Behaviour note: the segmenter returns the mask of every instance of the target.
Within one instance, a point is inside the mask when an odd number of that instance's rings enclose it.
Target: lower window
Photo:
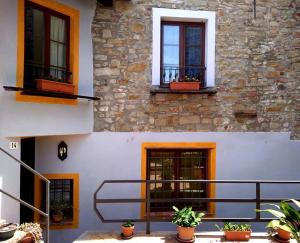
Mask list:
[[[193,180],[208,179],[208,149],[151,149],[147,151],[147,179],[154,180]],[[204,183],[192,182],[184,182],[166,183],[158,182],[156,183],[151,183],[150,188],[150,194],[151,198],[161,198],[159,199],[168,198],[204,198],[208,197],[208,185]],[[172,211],[172,206],[174,205],[180,208],[187,206],[191,206],[196,210],[207,211],[208,207],[207,203],[199,202],[184,203],[182,202],[175,203],[171,202],[164,202],[160,203],[151,203],[150,208],[151,212],[163,212]]]
[[[50,229],[55,229],[78,228],[78,219],[79,211],[78,213],[79,199],[79,174],[46,174],[45,176],[50,182],[50,196],[49,200],[50,204]],[[46,184],[39,180],[36,184],[36,206],[44,211],[46,210]],[[40,220],[39,216],[35,216]]]

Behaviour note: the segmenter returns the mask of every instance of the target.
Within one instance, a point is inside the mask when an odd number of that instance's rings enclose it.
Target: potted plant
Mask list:
[[[27,233],[24,238],[19,242],[23,243],[36,243],[41,242],[43,238],[42,235],[42,230],[40,226],[40,224],[36,223],[22,223],[18,228],[19,231],[23,231],[23,232]]]
[[[256,211],[262,212],[266,212],[270,213],[279,219],[270,221],[266,227],[272,230],[277,232],[277,235],[274,235],[274,237],[279,238],[283,241],[289,241],[291,235],[292,233],[293,238],[299,243],[300,243],[300,211],[296,209],[288,203],[290,203],[291,202],[299,208],[300,208],[300,202],[296,200],[292,199],[288,200],[281,201],[279,205],[271,204],[267,204],[277,208],[275,209],[270,209],[258,210]]]
[[[52,221],[56,223],[60,223],[63,220],[64,216],[64,211],[69,208],[68,207],[66,203],[62,201],[52,201],[50,204],[50,209]]]
[[[134,232],[134,224],[129,220],[127,221],[126,222],[122,224],[121,229],[122,229],[122,233],[121,236],[125,238],[128,238],[133,236]]]
[[[56,78],[50,75],[44,78],[39,79],[35,79],[35,80],[37,84],[37,89],[41,91],[52,92],[59,93],[74,94],[74,92],[75,86],[72,84],[65,81],[61,78]]]
[[[193,76],[191,77],[190,77],[186,75],[183,80],[175,81],[174,79],[173,82],[170,82],[170,89],[173,90],[199,90],[201,88],[201,84],[199,79],[198,78]]]
[[[247,224],[233,224],[229,222],[226,222],[223,228],[221,228],[217,225],[216,224],[217,228],[221,231],[224,231],[226,240],[229,241],[249,241],[251,234],[251,225]]]
[[[185,241],[193,241],[194,239],[195,227],[201,223],[201,219],[205,214],[201,212],[199,213],[194,212],[191,207],[184,207],[183,209],[179,210],[177,207],[173,206],[174,211],[175,211],[172,215],[172,223],[177,225],[178,234],[177,238],[180,240]]]

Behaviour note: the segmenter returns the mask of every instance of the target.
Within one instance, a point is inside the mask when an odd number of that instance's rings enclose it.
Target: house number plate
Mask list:
[[[9,148],[12,150],[18,149],[19,147],[19,143],[17,142],[10,142],[9,144]]]

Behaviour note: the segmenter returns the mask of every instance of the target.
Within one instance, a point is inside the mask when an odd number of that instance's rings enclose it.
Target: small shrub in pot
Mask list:
[[[179,210],[177,207],[173,206],[174,211],[175,211],[172,215],[172,223],[177,225],[178,235],[179,239],[186,241],[192,240],[194,239],[195,227],[199,225],[201,222],[202,217],[206,214],[201,212],[199,213],[194,212],[191,207],[184,207],[183,209]]]

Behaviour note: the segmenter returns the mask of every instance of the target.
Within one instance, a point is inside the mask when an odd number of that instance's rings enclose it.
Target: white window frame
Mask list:
[[[215,29],[216,15],[215,11],[201,11],[185,10],[177,9],[157,8],[153,8],[153,22],[152,57],[152,85],[160,85],[161,53],[161,21],[169,21],[192,22],[205,22],[205,62],[206,70],[205,74],[206,84],[207,87],[215,87]]]

